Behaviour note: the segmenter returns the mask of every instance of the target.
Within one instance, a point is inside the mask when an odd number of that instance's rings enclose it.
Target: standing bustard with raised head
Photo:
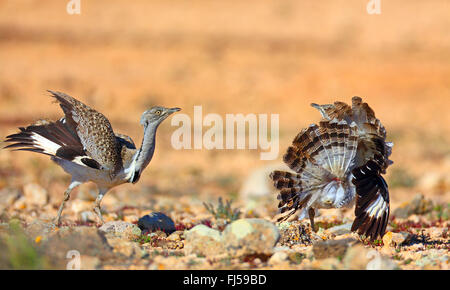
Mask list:
[[[168,108],[156,106],[144,112],[139,123],[145,128],[141,147],[137,150],[131,138],[125,135],[114,133],[110,123],[105,116],[72,97],[60,92],[49,91],[59,103],[66,116],[55,122],[41,120],[25,128],[19,128],[20,132],[6,137],[5,141],[14,143],[3,148],[30,151],[50,155],[52,160],[59,165],[72,176],[71,182],[64,194],[64,198],[59,208],[55,223],[59,224],[65,202],[69,200],[71,191],[80,184],[91,181],[97,184],[99,192],[94,204],[94,210],[103,224],[103,220],[100,209],[100,202],[109,189],[124,183],[136,183],[139,179],[142,172],[152,159],[155,147],[155,136],[158,125],[171,114],[180,110],[179,108]]]
[[[303,130],[298,134],[284,156],[284,161],[295,173],[280,171],[274,171],[270,175],[274,182],[275,187],[280,190],[279,198],[279,214],[276,218],[280,221],[293,219],[295,213],[300,211],[299,219],[309,216],[313,230],[315,210],[321,208],[340,208],[346,206],[352,206],[356,196],[355,219],[351,229],[373,240],[384,235],[389,216],[389,196],[388,187],[382,176],[392,161],[388,159],[391,154],[393,144],[386,141],[386,132],[384,127],[376,117],[373,110],[358,97],[353,97],[351,107],[341,101],[326,105],[311,104],[319,110],[323,118],[318,125],[314,124]]]

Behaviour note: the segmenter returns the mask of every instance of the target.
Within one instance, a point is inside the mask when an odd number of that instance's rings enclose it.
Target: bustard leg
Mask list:
[[[99,193],[94,203],[94,207],[93,209],[96,214],[97,215],[99,219],[101,224],[104,224],[104,221],[101,212],[100,204],[104,196],[108,190],[109,189],[101,189],[100,188]]]
[[[57,216],[54,220],[54,223],[57,227],[60,223],[61,215],[64,208],[65,203],[70,199],[70,194],[73,189],[83,183],[76,181],[72,181],[71,183],[64,193],[64,198],[60,206],[58,211]]]
[[[309,208],[308,212],[310,220],[311,227],[312,231],[316,232],[315,231],[314,219],[315,213],[315,209],[313,208]]]

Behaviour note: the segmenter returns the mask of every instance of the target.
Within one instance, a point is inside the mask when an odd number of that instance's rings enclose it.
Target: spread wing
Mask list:
[[[374,160],[369,161],[364,165],[353,170],[353,175],[354,177],[352,181],[356,188],[356,196],[355,219],[350,230],[363,234],[373,240],[379,236],[383,236],[387,225],[390,212],[389,197],[388,187],[384,179],[381,175],[381,165],[379,164],[383,162],[382,156],[377,155]]]
[[[83,150],[97,163],[101,166],[101,169],[108,170],[112,176],[118,173],[122,167],[121,150],[120,145],[117,140],[110,123],[105,116],[72,97],[60,92],[49,91],[52,95],[59,103],[64,112],[67,125],[71,131],[75,132],[83,146]]]

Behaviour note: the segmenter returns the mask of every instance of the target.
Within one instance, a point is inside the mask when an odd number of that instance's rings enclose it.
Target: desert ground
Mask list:
[[[180,113],[193,117],[194,106],[202,106],[204,114],[279,114],[279,154],[275,160],[260,160],[260,149],[209,150],[205,149],[173,149],[171,135],[177,129],[168,118],[158,129],[155,156],[137,184],[124,184],[113,189],[103,198],[102,211],[107,224],[101,228],[91,210],[96,193],[95,184],[85,184],[75,190],[67,204],[59,228],[51,224],[71,178],[46,156],[28,152],[0,151],[0,269],[67,269],[67,251],[76,250],[81,254],[80,268],[86,269],[449,269],[450,151],[450,26],[448,1],[381,1],[381,15],[369,15],[366,10],[366,1],[261,1],[146,1],[81,1],[81,14],[69,15],[66,10],[67,1],[28,1],[0,1],[0,139],[41,118],[56,120],[64,115],[47,90],[62,91],[79,99],[107,116],[116,132],[128,134],[139,147],[143,133],[139,122],[142,112],[155,105],[183,108]],[[387,140],[395,143],[391,158],[394,162],[385,175],[390,191],[391,218],[384,238],[371,243],[348,230],[353,218],[353,209],[322,210],[316,219],[318,231],[311,231],[308,219],[280,224],[270,223],[277,210],[277,193],[268,180],[269,170],[281,166],[284,152],[301,129],[321,119],[311,103],[351,102],[352,96],[361,96],[373,109],[387,130]],[[223,241],[235,227],[251,223],[252,233],[238,241],[242,251],[229,251]],[[151,229],[142,227],[138,221],[146,215],[163,217],[163,225]],[[267,237],[267,245],[259,240]]]

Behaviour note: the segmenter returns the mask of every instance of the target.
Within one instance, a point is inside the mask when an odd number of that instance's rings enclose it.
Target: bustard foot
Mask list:
[[[101,189],[98,196],[97,197],[94,203],[94,207],[93,209],[96,214],[98,217],[100,221],[100,225],[101,225],[105,223],[102,216],[101,211],[100,205],[103,197],[107,190]]]
[[[58,216],[55,218],[54,218],[51,224],[55,226],[55,227],[59,227],[60,223],[60,217]]]
[[[66,202],[70,199],[70,194],[73,189],[81,184],[81,182],[75,181],[73,179],[71,183],[64,193],[64,198],[58,210],[58,212],[56,218],[52,221],[56,228],[57,227],[60,225],[61,216]]]
[[[95,206],[94,209],[94,211],[98,217],[100,225],[103,225],[105,223],[101,213],[101,210],[99,206]]]
[[[309,215],[311,228],[313,232],[317,232],[315,228],[314,219],[315,213],[315,209],[311,208],[309,208],[308,213]]]

